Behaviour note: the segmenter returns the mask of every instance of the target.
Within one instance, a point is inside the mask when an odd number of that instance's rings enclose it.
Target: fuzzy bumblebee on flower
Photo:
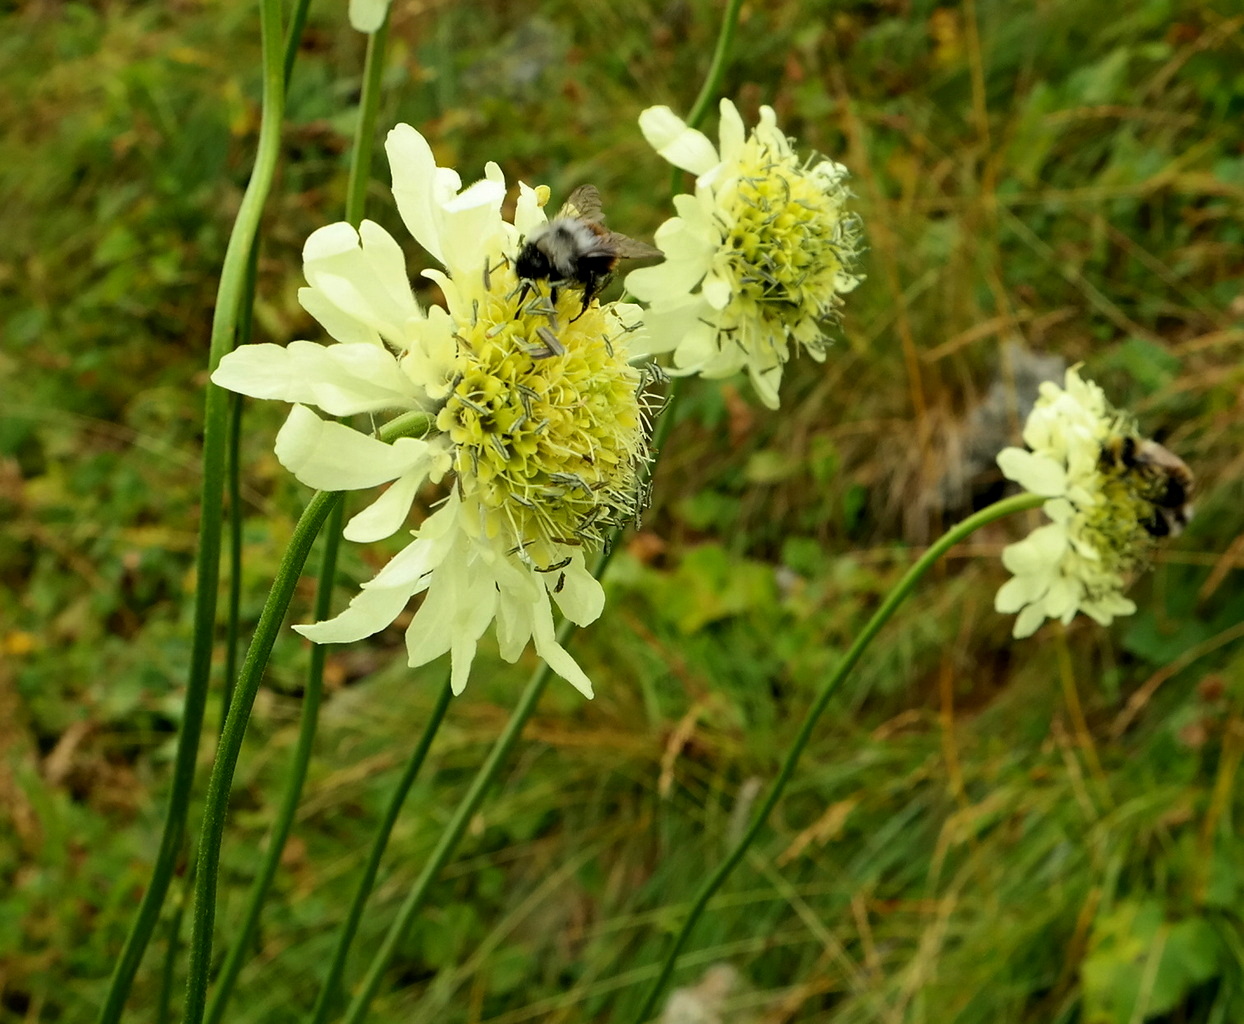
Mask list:
[[[722,99],[720,106],[719,148],[664,106],[649,108],[640,115],[640,127],[649,143],[669,162],[696,175],[695,194],[675,196],[676,215],[657,230],[655,240],[667,259],[658,267],[636,269],[625,279],[628,291],[649,305],[647,319],[652,352],[673,352],[674,372],[721,379],[746,370],[763,404],[776,410],[784,366],[796,348],[821,361],[829,345],[828,329],[836,321],[843,297],[862,280],[852,270],[860,246],[858,218],[847,210],[846,168],[825,158],[802,159],[777,125],[773,108],[761,107],[759,124],[748,133],[734,104]]]
[[[1132,418],[1110,406],[1098,384],[1082,379],[1075,367],[1067,371],[1063,388],[1046,381],[1022,433],[1028,450],[1011,447],[999,452],[998,463],[1004,474],[1030,493],[1048,498],[1042,508],[1051,521],[1003,551],[1003,563],[1013,576],[998,592],[994,606],[1001,613],[1018,613],[1013,632],[1016,638],[1030,636],[1047,617],[1069,622],[1079,610],[1105,626],[1116,616],[1132,614],[1137,606],[1122,594],[1132,577],[1149,566],[1159,541],[1184,527],[1192,513],[1193,476],[1185,463],[1162,446],[1141,436]]]
[[[642,332],[641,309],[629,303],[589,303],[568,290],[530,300],[513,264],[523,240],[545,226],[547,190],[521,185],[512,224],[500,214],[507,187],[499,167],[489,163],[483,179],[464,189],[456,171],[437,166],[427,141],[411,126],[398,125],[386,143],[398,211],[411,234],[443,268],[423,271],[444,293],[445,307],[421,308],[414,298],[401,246],[376,223],[334,224],[312,233],[303,250],[307,285],[298,296],[335,342],[248,345],[224,357],[212,380],[242,394],[295,403],[275,442],[278,459],[304,484],[328,491],[389,487],[347,523],[344,536],[362,542],[379,540],[401,529],[423,484],[442,484],[446,495],[400,551],[333,620],[294,627],[316,643],[347,642],[371,635],[391,623],[415,595],[425,595],[405,634],[412,668],[450,652],[454,693],[464,688],[479,638],[494,623],[502,657],[514,662],[529,641],[552,669],[590,697],[591,682],[554,636],[552,604],[581,626],[597,619],[605,597],[586,560],[614,529],[637,515],[649,460],[646,373],[632,364]],[[315,414],[312,406],[332,416],[414,411],[424,413],[422,434],[386,441]]]

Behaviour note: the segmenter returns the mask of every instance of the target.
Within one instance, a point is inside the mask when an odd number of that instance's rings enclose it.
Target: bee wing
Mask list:
[[[657,257],[664,257],[664,253],[659,249],[655,247],[621,234],[614,232],[610,234],[610,243],[616,255],[621,258],[630,259],[641,259]]]
[[[573,191],[559,212],[558,217],[576,218],[591,223],[600,223],[604,218],[601,198],[599,192],[595,186],[588,184],[580,186]]]

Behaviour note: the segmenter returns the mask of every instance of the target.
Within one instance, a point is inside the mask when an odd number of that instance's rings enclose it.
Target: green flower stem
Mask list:
[[[374,836],[369,855],[346,917],[339,931],[332,959],[315,1004],[310,1024],[325,1024],[332,1009],[337,1003],[340,984],[348,954],[376,879],[382,857],[405,800],[419,772],[451,701],[452,690],[447,676],[422,734],[387,804],[384,816]]]
[[[707,113],[709,108],[716,96],[729,59],[742,5],[742,0],[729,0],[709,70],[686,122],[690,128],[697,128]]]
[[[327,648],[318,644],[311,647],[299,735],[277,819],[273,823],[264,857],[254,880],[243,917],[215,986],[205,1019],[211,1024],[220,1023],[240,972],[249,955],[264,904],[284,850],[304,786],[317,727],[323,689],[323,676]],[[369,176],[388,25],[387,15],[380,30],[368,38],[364,86],[347,190],[346,219],[357,228],[365,212],[366,188]],[[314,622],[329,618],[342,528],[344,505],[338,502],[329,514],[313,616]],[[236,449],[232,466],[236,469]]]
[[[175,985],[175,969],[180,940],[180,930],[185,908],[185,900],[178,900],[169,918],[167,928],[168,938],[166,954],[160,977],[160,985],[152,1018],[155,1024],[166,1024],[169,1018],[169,1010]]]
[[[359,118],[357,122],[346,201],[346,220],[357,228],[363,217],[375,137],[375,128],[378,112],[389,28],[389,15],[386,11],[385,18],[377,31],[368,36]]]
[[[125,1001],[157,920],[181,850],[210,678],[219,576],[228,410],[227,393],[208,383],[204,421],[203,466],[194,617],[194,631],[182,721],[165,824],[150,881],[118,961],[98,1018],[100,1024],[115,1024],[123,1012]],[[249,255],[278,160],[284,103],[280,0],[260,0],[264,73],[262,114],[255,165],[230,236],[222,269],[211,335],[208,371],[214,370],[234,341]]]
[[[729,60],[743,0],[729,0],[708,72],[686,122],[689,127],[697,128],[707,114],[709,108],[715,98]],[[684,172],[676,166],[672,172],[670,189],[672,194],[680,193]]]
[[[301,516],[280,565],[259,620],[236,687],[209,780],[197,863],[188,984],[184,1020],[196,1024],[203,1019],[210,963],[220,849],[231,785],[249,714],[269,657],[314,540],[333,508],[342,502],[342,492],[319,492],[314,495]]]
[[[203,1020],[210,966],[220,851],[231,785],[250,712],[269,657],[314,540],[335,505],[342,501],[342,492],[316,492],[302,514],[278,570],[250,644],[220,740],[208,785],[198,855],[185,1016],[186,1024],[199,1024]],[[380,439],[387,442],[406,436],[425,433],[430,424],[427,414],[412,412],[397,417],[379,430]]]
[[[982,526],[1009,515],[1041,507],[1046,499],[1038,495],[1022,494],[1001,500],[974,514],[952,528],[927,549],[896,585],[857,636],[835,670],[827,679],[805,718],[776,778],[746,832],[695,895],[690,910],[670,945],[657,977],[652,983],[638,1013],[633,1018],[635,1024],[648,1020],[673,971],[678,956],[709,901],[742,858],[765,825],[791,777],[818,720],[832,697],[871,641],[924,575],[942,555]]]
[[[206,1015],[209,1024],[217,1024],[221,1021],[241,968],[250,955],[252,942],[268,892],[279,865],[298,807],[317,729],[323,690],[323,673],[327,649],[324,645],[312,644],[304,694],[299,734],[280,807],[271,828],[266,849],[251,888],[241,925],[232,936],[232,946],[218,977]],[[337,501],[331,507],[327,517],[321,568],[313,616],[314,621],[324,620],[329,614],[342,527],[344,501]]]
[[[229,579],[227,600],[225,650],[220,722],[222,729],[227,714],[236,680],[241,598],[243,519],[241,511],[239,455],[244,403],[241,394],[230,394],[227,448],[227,476],[229,520]]]

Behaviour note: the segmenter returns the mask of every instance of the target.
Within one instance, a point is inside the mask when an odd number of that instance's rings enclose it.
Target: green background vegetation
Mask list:
[[[775,416],[740,387],[690,386],[656,480],[656,504],[613,567],[606,618],[573,641],[599,695],[590,703],[556,683],[390,974],[375,1021],[622,1021],[694,885],[736,832],[758,780],[769,779],[821,678],[938,524],[966,510],[938,497],[1011,338],[1076,363],[1196,469],[1198,517],[1133,592],[1141,611],[1106,631],[1085,620],[1017,643],[991,601],[1004,576],[996,554],[1026,526],[1004,523],[950,558],[891,624],[834,704],[770,830],[698,929],[680,984],[725,960],[744,976],[728,1020],[871,1022],[1237,1022],[1244,1019],[1244,857],[1237,776],[1244,743],[1243,593],[1244,452],[1244,18],[1230,0],[986,0],[747,3],[725,89],[749,117],[770,102],[787,132],[850,166],[870,250],[828,363],[793,363]],[[187,663],[204,369],[216,271],[253,155],[260,88],[256,10],[236,0],[155,4],[42,2],[0,6],[0,1022],[92,1020],[149,868],[159,830]],[[722,5],[706,0],[513,4],[397,0],[382,123],[413,122],[469,181],[490,161],[561,196],[585,180],[600,186],[614,227],[647,238],[668,212],[668,170],[634,128],[646,104],[690,105],[712,49]],[[405,669],[399,626],[331,654],[320,739],[299,818],[230,1020],[292,1023],[305,1014],[379,812],[445,671]],[[321,336],[296,303],[302,240],[340,214],[364,41],[345,27],[343,2],[316,4],[290,90],[284,159],[264,223],[256,318],[257,341]],[[400,821],[357,949],[373,949],[534,662],[506,667],[486,645]],[[226,837],[217,948],[228,947],[296,733],[307,647],[287,631],[258,701]],[[246,409],[244,619],[252,624],[305,494],[277,465],[270,448],[284,408],[256,402]],[[168,943],[162,926],[136,983],[133,1020],[150,1020]],[[345,546],[339,601],[389,557],[390,548]],[[368,214],[401,235],[379,153]]]

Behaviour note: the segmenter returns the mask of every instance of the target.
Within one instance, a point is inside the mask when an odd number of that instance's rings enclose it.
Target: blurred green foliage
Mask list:
[[[376,1021],[621,1020],[696,882],[738,828],[756,781],[770,778],[820,680],[938,523],[965,510],[938,496],[971,418],[1013,339],[1078,362],[1199,474],[1198,517],[1135,593],[1141,612],[1106,632],[1086,622],[1017,645],[992,607],[1003,529],[949,559],[864,659],[819,735],[767,838],[698,930],[680,984],[722,959],[743,973],[730,1020],[1132,1024],[1244,1020],[1244,857],[1237,776],[1244,745],[1241,585],[1244,293],[1244,18],[1230,0],[988,0],[939,6],[924,0],[748,3],[726,89],[748,115],[770,102],[788,132],[850,166],[871,250],[831,360],[792,366],[777,417],[731,386],[690,385],[656,481],[656,505],[614,566],[607,620],[574,641],[598,688],[595,702],[555,687],[394,967]],[[33,2],[0,8],[0,662],[0,1021],[91,1021],[151,863],[186,670],[202,386],[216,270],[252,157],[258,121],[258,19],[248,3]],[[712,52],[721,4],[703,0],[397,3],[383,123],[414,122],[468,179],[497,159],[511,180],[600,186],[613,224],[645,238],[667,214],[667,171],[634,130],[637,111],[654,102],[688,107]],[[303,808],[230,1020],[279,1024],[306,1013],[375,821],[440,682],[440,669],[409,671],[395,629],[330,655],[330,695]],[[320,336],[296,303],[302,240],[340,213],[363,47],[337,3],[316,5],[291,86],[283,165],[265,220],[256,319],[259,341]],[[492,654],[480,660],[401,819],[357,950],[373,950],[454,803],[507,714],[523,672]],[[294,741],[307,651],[292,633],[279,641],[239,774],[225,856],[218,947],[228,944]],[[276,465],[270,447],[283,410],[256,403],[246,410],[244,619],[252,624],[304,494]],[[138,1020],[156,1000],[167,930],[151,948],[132,1001]],[[402,237],[379,155],[368,213]],[[349,548],[341,598],[389,553]]]

